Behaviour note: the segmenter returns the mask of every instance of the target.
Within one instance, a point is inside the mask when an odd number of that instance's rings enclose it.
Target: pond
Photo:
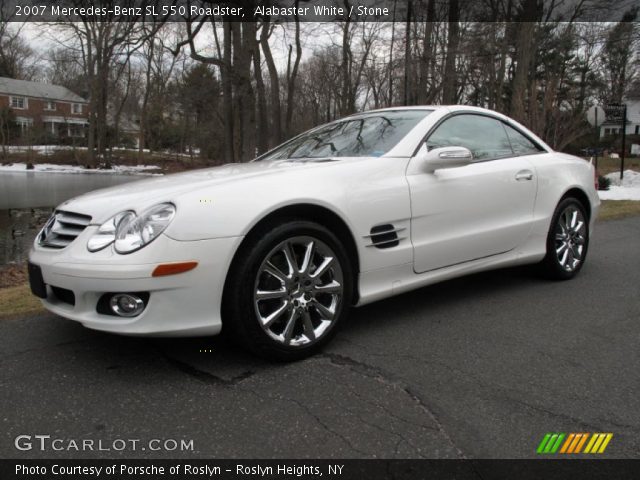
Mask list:
[[[85,174],[30,172],[0,172],[0,266],[8,264],[25,262],[34,239],[55,206],[72,197],[94,190],[142,179],[144,176],[137,175],[97,173]]]

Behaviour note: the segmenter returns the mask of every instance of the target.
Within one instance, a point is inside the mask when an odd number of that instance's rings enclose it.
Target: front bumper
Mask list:
[[[87,328],[129,335],[166,336],[200,336],[217,334],[222,327],[221,312],[222,294],[229,265],[242,237],[231,237],[193,241],[177,241],[163,234],[148,246],[129,255],[118,255],[111,246],[99,252],[91,253],[86,249],[86,241],[95,231],[97,227],[90,226],[65,249],[55,250],[34,245],[30,253],[30,262],[40,267],[46,288],[46,298],[42,300],[44,307],[56,314],[81,323]],[[130,318],[99,313],[97,307],[100,297],[106,293],[125,293],[130,292],[149,292],[149,299],[145,309],[140,315]],[[157,277],[152,277],[153,271],[158,264],[196,260],[198,264],[195,269],[179,274]],[[54,293],[55,287],[73,292],[74,305]]]

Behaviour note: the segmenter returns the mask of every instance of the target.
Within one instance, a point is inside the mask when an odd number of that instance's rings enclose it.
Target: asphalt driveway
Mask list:
[[[560,283],[541,280],[525,269],[513,269],[477,275],[433,286],[355,310],[349,322],[324,354],[295,364],[273,364],[258,360],[216,339],[157,340],[128,338],[94,332],[50,314],[0,321],[0,458],[70,457],[105,458],[109,457],[326,458],[466,458],[531,457],[546,432],[612,432],[614,436],[604,456],[616,458],[640,458],[640,217],[598,223],[586,266],[576,280]],[[16,451],[15,436],[45,434],[58,438],[105,440],[107,446],[114,439],[192,439],[195,451],[163,453],[147,451],[64,452]]]

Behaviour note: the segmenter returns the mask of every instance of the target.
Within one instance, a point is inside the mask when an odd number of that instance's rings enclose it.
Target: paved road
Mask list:
[[[170,454],[174,457],[361,457],[376,458],[463,457],[531,457],[545,432],[614,432],[606,456],[640,458],[640,217],[631,219],[599,223],[593,239],[589,260],[578,279],[558,284],[535,278],[524,268],[477,275],[423,289],[359,309],[325,353],[297,364],[268,364],[214,340],[157,340],[126,338],[97,333],[49,314],[0,322],[0,457],[149,457],[167,455],[149,452],[16,452],[12,439],[19,434],[49,434],[55,437],[103,439],[105,445],[118,438],[161,438],[194,439],[195,452]]]

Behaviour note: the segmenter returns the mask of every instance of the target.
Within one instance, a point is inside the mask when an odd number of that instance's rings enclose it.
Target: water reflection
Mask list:
[[[136,175],[108,174],[97,173],[91,174],[49,173],[33,172],[0,172],[0,210],[16,208],[53,207],[72,197],[97,189],[121,184],[143,178]]]
[[[0,264],[21,263],[26,261],[29,250],[37,233],[53,210],[53,207],[45,207],[41,208],[0,210],[0,255]]]
[[[102,174],[66,174],[23,172],[0,172],[0,265],[25,262],[34,239],[55,206],[72,197],[94,190],[142,179],[136,175]]]

